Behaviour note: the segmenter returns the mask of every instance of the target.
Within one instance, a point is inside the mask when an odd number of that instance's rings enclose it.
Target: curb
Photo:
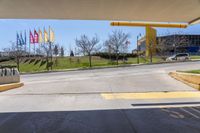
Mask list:
[[[24,83],[20,83],[22,82],[18,83],[14,83],[8,84],[0,85],[0,92],[1,92],[13,89],[18,88],[24,86]]]
[[[198,74],[194,74],[179,72],[170,72],[169,75],[173,78],[184,83],[185,84],[194,88],[200,91],[200,75]]]
[[[23,72],[19,74],[23,75],[36,74],[48,73],[61,72],[76,71],[92,70],[104,69],[115,68],[131,67],[143,66],[148,65],[152,65],[167,64],[181,63],[188,62],[199,62],[200,60],[192,60],[188,61],[184,61],[168,62],[164,62],[152,63],[148,63],[144,64],[146,63],[136,64],[128,64],[120,65],[104,66],[96,67],[88,68],[90,67],[86,68],[80,68],[64,69],[56,70],[48,71],[44,70],[46,71],[31,72]]]

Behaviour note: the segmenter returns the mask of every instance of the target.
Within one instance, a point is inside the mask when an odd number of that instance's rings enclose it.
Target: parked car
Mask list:
[[[188,53],[178,53],[180,54],[176,54],[167,58],[166,61],[185,61],[190,60],[190,57]]]

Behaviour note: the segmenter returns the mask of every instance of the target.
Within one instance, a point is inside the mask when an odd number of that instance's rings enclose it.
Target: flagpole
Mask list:
[[[50,36],[51,38],[50,31],[50,25],[49,27],[49,42],[50,46],[51,58],[51,71],[52,69],[52,62],[53,62],[52,49],[51,39]]]
[[[25,53],[27,53],[27,43],[26,38],[27,40],[26,35],[26,29],[25,31]]]
[[[31,40],[30,33],[31,32],[29,28],[29,57],[30,59],[31,49],[31,41],[30,38]]]
[[[39,47],[38,45],[39,53],[40,55],[40,45],[41,45],[40,41],[39,37],[40,39],[40,29],[38,27],[38,43]]]
[[[36,55],[36,51],[35,40],[34,41],[34,57]],[[35,27],[34,29],[34,40],[35,38]]]

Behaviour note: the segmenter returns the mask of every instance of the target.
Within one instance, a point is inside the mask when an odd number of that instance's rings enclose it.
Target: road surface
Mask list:
[[[196,90],[168,76],[169,71],[182,70],[200,69],[200,62],[191,62],[189,63],[180,63],[138,66],[119,68],[114,68],[93,70],[75,71],[65,72],[47,73],[27,75],[22,75],[22,80],[25,84],[25,86],[21,88],[0,93],[0,133],[67,133],[140,133],[155,133],[159,132],[166,133],[200,133],[200,93]],[[145,99],[133,97],[139,94],[145,97]],[[188,93],[195,94],[190,97],[186,97]],[[178,97],[169,98],[168,95],[172,96],[177,95]],[[115,97],[114,93],[122,97]],[[110,95],[111,99],[107,98],[106,95]]]

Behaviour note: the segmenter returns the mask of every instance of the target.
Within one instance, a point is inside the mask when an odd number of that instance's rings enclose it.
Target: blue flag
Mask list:
[[[19,34],[17,32],[17,45],[22,45],[22,44]]]
[[[23,38],[22,31],[20,34],[20,40],[21,44],[19,45],[25,45],[25,40]]]

